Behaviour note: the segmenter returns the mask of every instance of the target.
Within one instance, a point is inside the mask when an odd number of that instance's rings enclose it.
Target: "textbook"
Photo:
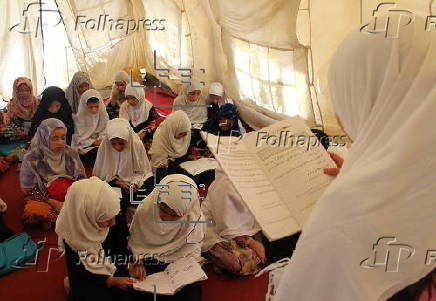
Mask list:
[[[218,162],[213,158],[199,158],[201,159],[190,161],[186,161],[180,164],[181,169],[182,168],[192,175],[197,175],[210,170],[215,170],[218,166]]]
[[[136,290],[165,295],[173,295],[180,289],[189,284],[208,279],[205,273],[198,262],[193,257],[185,257],[168,265],[164,271],[145,276],[145,280],[134,283],[133,288]]]
[[[309,217],[316,203],[332,180],[330,176],[324,174],[322,169],[337,166],[302,119],[298,117],[291,117],[260,130],[248,133],[241,137],[220,137],[201,131],[202,138],[206,141],[209,148],[230,179],[261,227],[263,232],[270,241],[274,241],[301,231],[302,227]]]

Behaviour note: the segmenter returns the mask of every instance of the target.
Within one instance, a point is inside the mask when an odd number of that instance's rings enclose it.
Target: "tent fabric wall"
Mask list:
[[[181,68],[192,68],[192,75],[208,83],[215,81],[222,81],[228,93],[239,104],[243,118],[249,120],[252,127],[256,128],[298,112],[311,126],[321,125],[330,134],[338,134],[342,132],[336,121],[329,93],[327,75],[331,58],[340,42],[360,24],[371,21],[373,11],[381,1],[377,0],[337,0],[333,1],[315,0],[254,0],[247,3],[242,0],[75,0],[56,0],[58,8],[62,14],[68,41],[80,70],[89,72],[95,85],[99,89],[111,84],[113,73],[126,67],[143,68],[152,73],[176,91],[182,78]],[[19,76],[28,76],[33,80],[36,92],[40,93],[44,86],[43,48],[42,35],[23,34],[10,29],[11,25],[22,21],[22,12],[27,4],[24,0],[6,2],[2,11],[3,17],[0,21],[2,28],[1,35],[4,46],[0,50],[2,60],[1,69],[0,94],[10,98],[12,81]],[[125,30],[111,30],[93,29],[83,23],[91,18],[98,19],[100,15],[107,15],[114,19],[166,19],[165,31],[143,29],[126,34]],[[423,15],[430,15],[431,6],[436,7],[435,0],[397,0],[398,7]],[[168,69],[168,73],[154,69],[154,49],[157,57],[156,66],[161,69]],[[57,56],[59,66],[71,72]],[[274,74],[277,69],[277,65],[280,73],[291,70],[289,74]],[[38,11],[34,7],[32,14],[38,16]],[[82,23],[76,24],[79,15]],[[158,76],[167,73],[169,78]]]
[[[12,85],[16,77],[26,76],[32,79],[33,83],[34,92],[40,91],[44,87],[42,42],[43,38],[41,28],[38,22],[39,18],[26,18],[27,15],[32,14],[39,17],[38,6],[32,5],[28,7],[28,1],[22,0],[17,0],[13,1],[3,1],[0,20],[0,37],[2,45],[0,47],[0,56],[1,60],[0,67],[0,94],[8,100],[12,95]],[[29,12],[22,14],[28,8]]]

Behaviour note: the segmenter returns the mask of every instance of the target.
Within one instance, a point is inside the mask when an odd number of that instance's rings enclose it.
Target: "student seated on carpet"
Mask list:
[[[79,71],[74,74],[70,84],[65,92],[66,97],[71,107],[74,114],[78,113],[80,98],[84,92],[90,89],[94,89],[93,85],[88,74],[89,73]]]
[[[101,95],[97,90],[91,89],[83,93],[81,97],[78,109],[78,113],[74,115],[75,131],[72,141],[72,147],[75,147],[78,151],[82,162],[92,165],[94,164],[98,149],[104,137],[107,123],[109,119],[105,105],[103,104]]]
[[[201,140],[200,129],[205,122],[206,122],[208,117],[206,103],[205,99],[202,94],[203,85],[198,79],[193,79],[191,84],[187,84],[183,87],[182,92],[174,101],[173,105],[173,112],[178,111],[183,111],[187,114],[190,121],[193,126],[191,133],[191,146],[198,147]]]
[[[14,81],[13,86],[12,98],[9,103],[7,109],[7,114],[0,124],[0,143],[7,143],[18,140],[25,140],[28,129],[29,129],[31,119],[36,111],[39,101],[33,92],[32,84],[30,79],[25,77],[19,77]]]
[[[94,167],[93,174],[103,180],[108,182],[113,186],[122,188],[122,197],[121,206],[123,212],[130,204],[130,186],[133,185],[133,197],[134,201],[139,201],[143,199],[143,195],[149,194],[154,189],[153,173],[145,150],[143,144],[125,119],[119,118],[110,120],[107,124],[107,129],[106,136],[103,140],[99,149]]]
[[[40,103],[32,119],[31,124],[30,131],[29,129],[28,139],[31,140],[35,134],[39,125],[41,124],[41,122],[49,118],[54,118],[58,119],[62,121],[66,127],[67,131],[66,142],[69,145],[71,145],[72,136],[74,132],[74,125],[71,108],[65,96],[65,92],[58,87],[53,86],[45,89],[42,94],[42,98]]]
[[[233,100],[227,97],[224,88],[222,84],[218,82],[212,82],[209,87],[209,94],[206,103],[211,106],[207,108],[208,114],[208,120],[216,118],[219,108],[227,103],[234,104]],[[245,129],[242,124],[241,120],[238,120],[238,123],[241,134],[245,134],[246,133]]]
[[[220,271],[224,270],[233,274],[240,275],[251,275],[255,274],[263,268],[266,262],[265,249],[261,242],[261,229],[234,186],[222,168],[218,168],[215,172],[215,179],[209,187],[207,196],[205,200],[201,205],[202,210],[205,216],[205,220],[211,220],[214,222],[208,225],[207,233],[201,250],[206,253],[206,257],[211,260],[214,265],[215,270]]]
[[[173,112],[181,110],[185,112],[190,120],[191,124],[203,124],[207,119],[207,109],[205,100],[202,94],[203,85],[198,79],[193,79],[191,84],[186,84],[182,89],[182,93],[174,100],[173,107]]]
[[[154,135],[152,145],[149,151],[151,158],[151,166],[156,169],[156,182],[158,182],[167,175],[177,173],[184,173],[179,164],[188,160],[188,150],[191,138],[191,123],[187,115],[184,111],[177,111],[168,115],[167,119],[160,124]]]
[[[239,123],[239,114],[238,110],[236,106],[230,103],[227,103],[219,107],[217,114],[208,119],[208,120],[203,126],[202,130],[217,136],[240,136],[241,134]]]
[[[24,157],[20,171],[20,184],[22,189],[25,194],[25,203],[22,221],[26,225],[42,223],[45,228],[49,228],[56,219],[62,207],[67,190],[73,182],[86,177],[84,168],[76,150],[66,145],[66,141],[67,129],[62,121],[54,118],[50,118],[43,121],[39,126],[28,151]]]
[[[198,261],[201,256],[201,246],[204,235],[204,223],[197,223],[204,220],[200,207],[198,188],[194,181],[185,175],[174,174],[166,177],[160,182],[164,187],[156,187],[152,192],[137,209],[130,228],[129,247],[135,258],[147,256],[144,260],[138,261],[132,268],[133,275],[137,278],[141,279],[148,275],[162,271],[171,263],[185,257],[192,257]],[[200,301],[202,293],[201,283],[197,282],[184,287],[173,296],[166,296],[158,295],[157,300],[171,300]],[[142,292],[132,292],[137,295],[136,300],[153,300],[153,294]],[[189,199],[184,191],[191,192]],[[170,222],[179,221],[181,223],[163,223],[166,221]],[[182,189],[180,185],[186,186]],[[191,188],[186,188],[187,184]]]
[[[115,74],[112,88],[111,95],[109,101],[106,106],[107,111],[110,119],[117,118],[119,117],[119,113],[121,104],[125,101],[125,91],[126,87],[130,82],[130,78],[128,74],[124,71],[119,71]]]
[[[142,141],[145,137],[150,138],[152,137],[154,129],[150,125],[151,122],[156,119],[157,115],[152,103],[145,99],[145,93],[142,87],[133,87],[129,83],[126,88],[125,93],[126,101],[122,104],[120,108],[119,117],[127,120],[133,128],[134,132],[138,134]],[[134,83],[134,85],[138,86],[140,83]]]
[[[66,196],[64,205],[59,216],[55,230],[60,240],[60,248],[65,250],[68,278],[64,281],[68,294],[68,301],[92,301],[96,300],[103,301],[129,300],[127,290],[132,289],[133,281],[129,277],[126,266],[116,266],[110,255],[115,255],[106,240],[109,232],[109,228],[115,224],[115,217],[120,213],[120,202],[118,196],[107,183],[94,176],[74,183],[70,188]]]

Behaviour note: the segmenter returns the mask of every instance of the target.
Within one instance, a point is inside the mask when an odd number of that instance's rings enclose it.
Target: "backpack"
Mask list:
[[[29,235],[24,232],[13,236],[0,243],[0,276],[4,275],[10,272],[24,267],[27,263],[34,262],[37,256],[37,252],[42,250],[44,246],[43,244],[33,242]]]

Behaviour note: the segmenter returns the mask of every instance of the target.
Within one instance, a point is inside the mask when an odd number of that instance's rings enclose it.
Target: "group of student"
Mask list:
[[[25,203],[22,221],[26,227],[39,225],[48,231],[56,223],[55,230],[66,253],[68,274],[65,284],[69,291],[70,300],[114,300],[133,297],[146,298],[148,293],[133,292],[131,276],[142,280],[144,275],[161,271],[170,263],[187,256],[200,260],[202,255],[212,262],[217,272],[227,271],[237,275],[251,275],[259,271],[267,262],[259,227],[224,172],[218,170],[206,200],[201,204],[196,179],[180,167],[181,163],[191,159],[190,148],[198,145],[201,130],[218,135],[240,135],[245,132],[240,120],[237,107],[226,96],[221,83],[212,83],[208,94],[204,98],[202,84],[196,80],[185,86],[174,102],[173,111],[155,128],[149,126],[158,116],[151,102],[145,99],[144,89],[130,84],[127,72],[121,71],[115,74],[111,97],[105,102],[84,71],[76,73],[66,92],[57,87],[49,87],[44,90],[40,101],[34,96],[30,79],[20,78],[13,83],[13,98],[8,105],[9,125],[20,127],[19,136],[23,138],[24,122],[31,121],[27,136],[30,142],[20,168],[20,185],[25,195]],[[177,300],[201,300],[201,283],[195,283],[185,287],[174,296]],[[105,249],[105,257],[114,256],[102,265],[86,261],[93,256],[80,256],[84,253],[97,254]],[[120,264],[113,260],[117,255],[135,259],[145,256],[149,259]],[[181,195],[180,185],[190,186],[190,201]],[[143,142],[147,137],[153,140],[148,152]],[[92,177],[88,179],[84,166],[92,167]],[[121,197],[110,187],[121,188]],[[205,224],[205,220],[215,220],[213,224]],[[160,191],[163,185],[170,193]]]

